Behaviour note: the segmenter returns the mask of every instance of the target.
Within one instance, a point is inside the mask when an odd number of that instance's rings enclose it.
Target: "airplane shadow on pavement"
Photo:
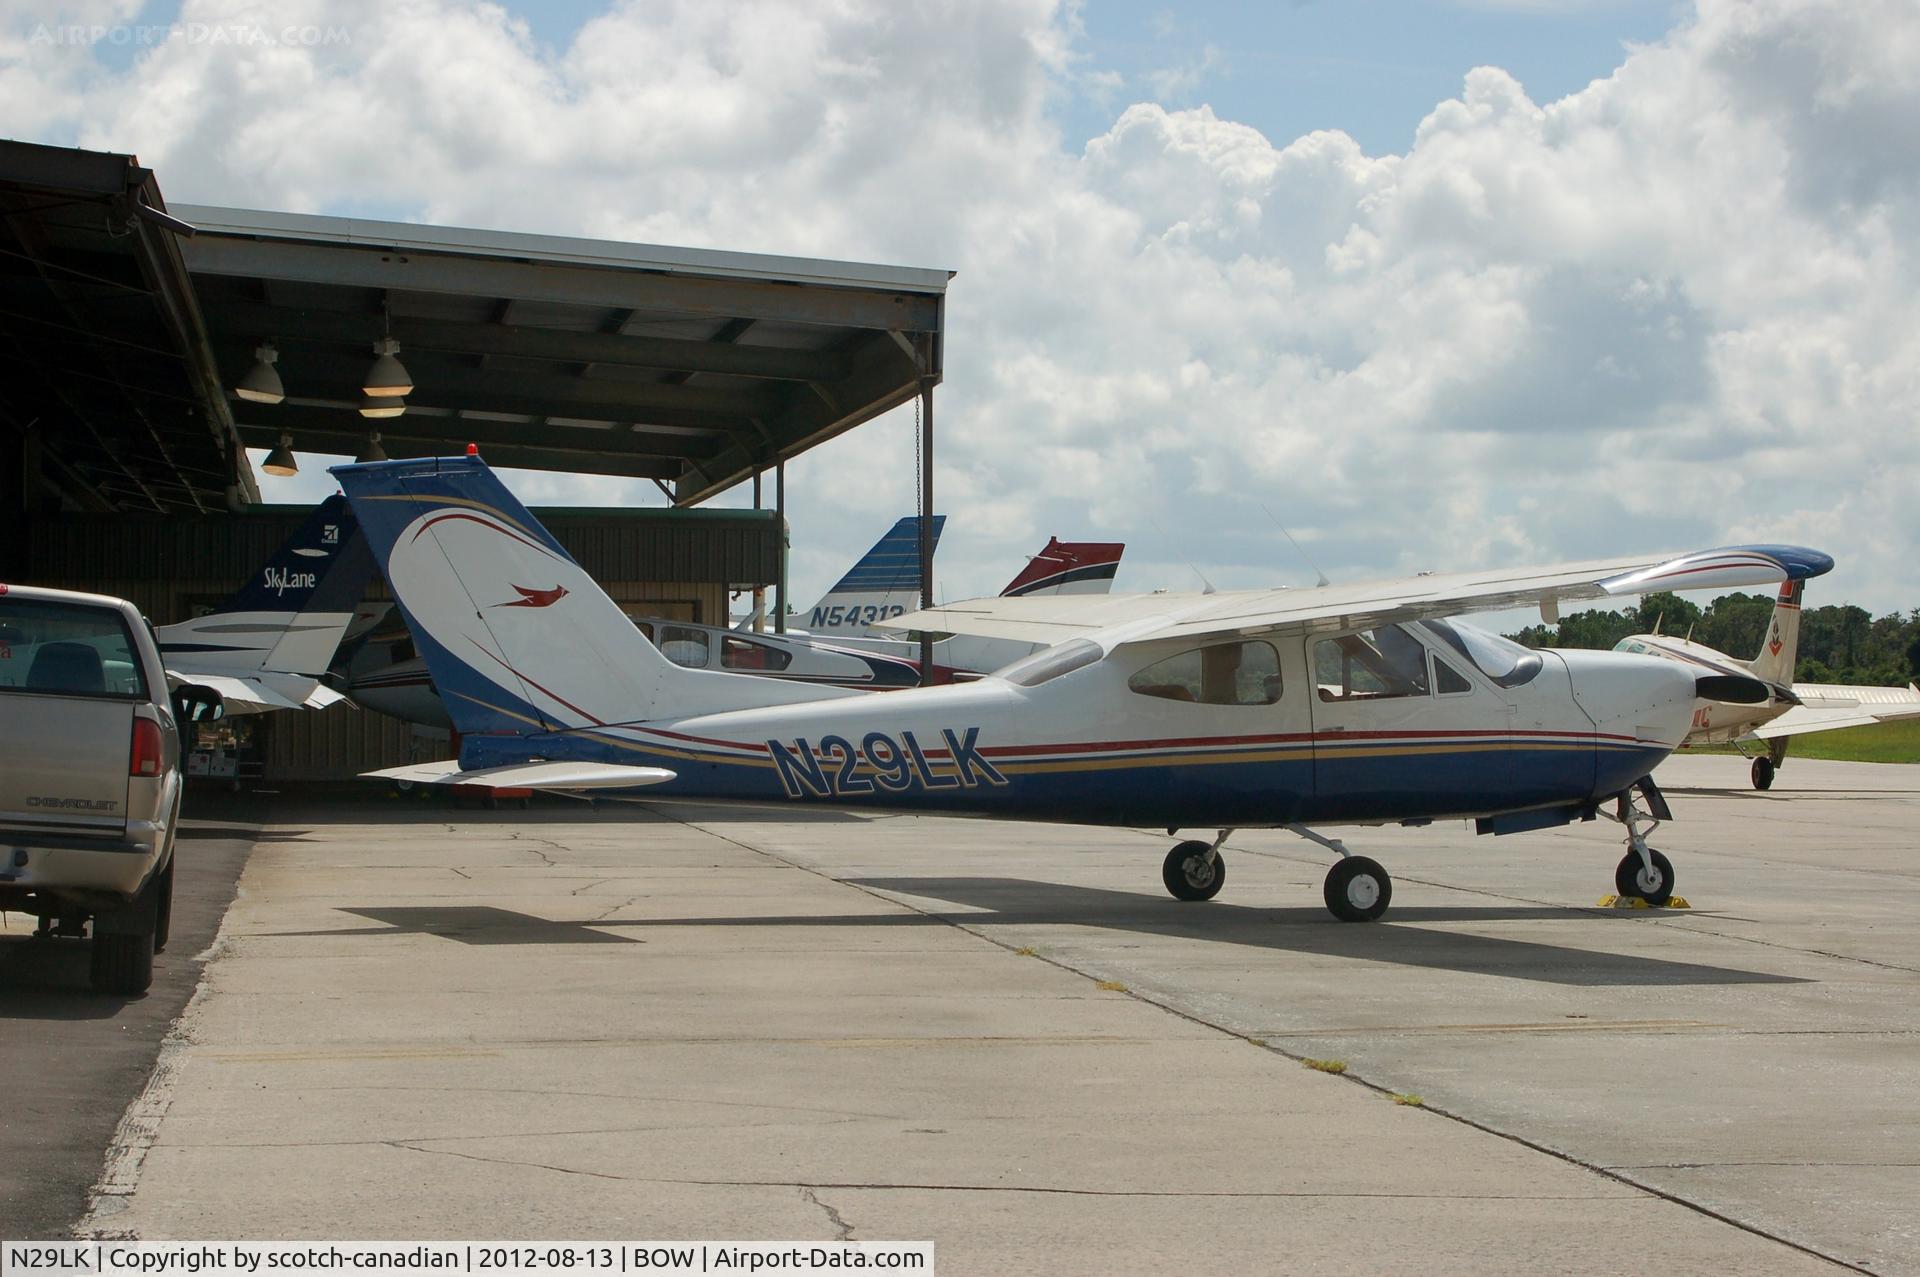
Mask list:
[[[850,884],[893,895],[962,906],[967,912],[943,912],[937,907],[905,914],[691,916],[678,918],[553,920],[487,906],[359,907],[342,910],[381,924],[373,928],[267,933],[279,937],[333,937],[429,934],[471,945],[641,942],[646,931],[686,927],[791,928],[855,928],[959,925],[990,934],[999,927],[1074,926],[1287,953],[1296,953],[1498,976],[1568,986],[1672,986],[1801,983],[1798,977],[1425,927],[1418,924],[1553,920],[1627,926],[1644,919],[1600,915],[1591,910],[1520,905],[1398,909],[1383,922],[1367,925],[1339,924],[1318,907],[1278,908],[1227,903],[1187,904],[1154,895],[1013,878],[985,877],[849,879]]]

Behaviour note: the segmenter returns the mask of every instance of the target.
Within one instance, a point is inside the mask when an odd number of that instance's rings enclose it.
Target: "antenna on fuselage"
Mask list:
[[[1304,550],[1288,529],[1275,517],[1270,509],[1262,502],[1257,502],[1262,510],[1281,532],[1306,564],[1316,573],[1316,587],[1327,587],[1330,583],[1329,579],[1311,558],[1305,554]]]
[[[1178,545],[1174,545],[1176,552],[1204,586],[1202,593],[1210,595],[1217,592],[1215,587]],[[1163,539],[1171,541],[1155,517],[1149,515],[1149,522]]]

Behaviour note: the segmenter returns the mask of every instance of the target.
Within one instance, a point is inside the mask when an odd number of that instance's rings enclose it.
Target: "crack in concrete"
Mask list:
[[[1920,1168],[1920,1162],[1904,1161],[1802,1161],[1783,1160],[1776,1161],[1755,1160],[1750,1161],[1698,1162],[1677,1162],[1610,1166],[1602,1169],[1623,1171],[1718,1169],[1758,1167],[1763,1168],[1858,1168],[1864,1169],[1907,1168]]]
[[[803,1186],[799,1189],[802,1199],[824,1211],[828,1217],[835,1231],[835,1239],[843,1241],[853,1240],[854,1228],[840,1213],[836,1208],[820,1199],[814,1188]]]
[[[558,864],[552,857],[538,847],[530,844],[543,844],[554,851],[561,852],[568,850],[556,841],[549,839],[529,837],[517,830],[509,835],[509,841],[516,844],[516,850],[525,851],[537,857],[549,868],[557,868]]]
[[[442,1156],[490,1164],[516,1166],[549,1171],[560,1174],[593,1178],[618,1182],[633,1182],[630,1177],[530,1161],[522,1159],[491,1158],[452,1150],[423,1148],[402,1141],[384,1140],[377,1143],[401,1151],[408,1151],[436,1156]]]
[[[818,1191],[994,1193],[1071,1196],[1096,1198],[1408,1200],[1464,1201],[1621,1201],[1619,1194],[1530,1194],[1398,1192],[1315,1190],[1141,1190],[1081,1188],[1049,1185],[871,1181],[742,1180],[625,1175],[514,1158],[490,1157],[452,1150],[429,1148],[403,1141],[383,1140],[375,1143],[403,1151],[628,1183],[720,1188],[778,1188],[799,1190],[804,1200],[823,1209],[839,1232],[838,1240],[850,1240],[854,1227],[835,1208],[817,1198]]]

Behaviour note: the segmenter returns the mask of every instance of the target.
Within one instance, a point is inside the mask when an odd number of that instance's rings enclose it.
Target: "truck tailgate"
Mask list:
[[[0,694],[0,827],[40,829],[81,834],[121,835],[126,831],[130,748],[135,704],[129,700],[10,691]]]

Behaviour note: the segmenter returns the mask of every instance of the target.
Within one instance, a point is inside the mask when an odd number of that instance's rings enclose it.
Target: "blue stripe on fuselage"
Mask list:
[[[463,766],[473,768],[537,758],[609,761],[663,767],[676,773],[674,781],[631,791],[634,798],[796,803],[1141,827],[1251,826],[1475,815],[1589,801],[1619,791],[1650,771],[1668,752],[1656,746],[1602,747],[1597,779],[1594,751],[1582,749],[1482,746],[1469,751],[1392,754],[1343,759],[1298,748],[1268,760],[1215,762],[1201,758],[1156,755],[1151,761],[1122,757],[1073,763],[1072,769],[1021,771],[1021,762],[997,754],[991,760],[1004,783],[963,784],[944,742],[919,741],[924,767],[902,743],[897,768],[886,750],[874,751],[886,768],[851,767],[839,749],[808,741],[811,757],[802,763],[794,739],[777,743],[788,752],[785,770],[769,752],[735,755],[666,739],[655,745],[620,732],[571,732],[519,739],[468,737],[462,752]]]

